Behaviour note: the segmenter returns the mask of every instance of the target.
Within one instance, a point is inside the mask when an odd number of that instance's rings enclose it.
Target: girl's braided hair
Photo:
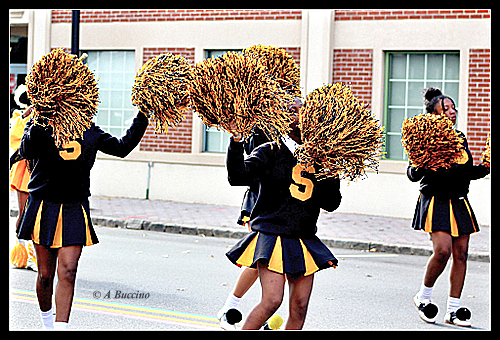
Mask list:
[[[442,103],[441,104],[441,106],[444,110],[444,99],[450,99],[455,106],[455,103],[452,98],[443,94],[440,89],[432,87],[428,87],[430,88],[424,90],[424,96],[426,108],[426,112],[429,113],[433,113],[435,112],[435,108],[438,102]]]

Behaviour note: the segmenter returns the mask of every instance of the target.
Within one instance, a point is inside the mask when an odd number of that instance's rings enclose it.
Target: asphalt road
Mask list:
[[[219,330],[215,315],[234,286],[240,270],[223,255],[238,240],[221,238],[181,235],[103,227],[95,227],[100,243],[84,249],[79,264],[74,301],[69,329],[204,329]],[[466,330],[443,323],[448,287],[449,266],[438,281],[434,290],[433,300],[440,308],[437,324],[427,324],[419,319],[412,301],[413,296],[419,287],[428,257],[364,252],[341,249],[331,249],[340,262],[338,268],[319,271],[316,275],[304,330],[382,330]],[[9,262],[10,290],[10,329],[41,329],[35,290],[36,272],[16,269]],[[473,329],[491,329],[490,304],[490,263],[469,261],[466,281],[461,303],[471,309]],[[239,306],[245,316],[260,299],[260,286],[257,282],[246,295]],[[278,312],[285,320],[288,314],[288,304],[286,298]],[[10,232],[14,229],[14,218],[10,218]],[[9,251],[15,241],[11,234]]]

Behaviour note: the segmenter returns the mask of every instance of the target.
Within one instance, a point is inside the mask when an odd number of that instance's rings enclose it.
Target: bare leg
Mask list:
[[[253,308],[253,309],[247,317],[243,325],[242,329],[252,329],[256,330],[261,328],[265,321],[271,317],[281,304],[284,292],[285,275],[274,272],[267,269],[267,264],[258,263],[258,271],[261,283],[262,291],[262,295],[261,302]]]
[[[312,290],[314,274],[306,276],[300,275],[302,276],[295,277],[287,275],[289,286],[290,295],[289,298],[289,316],[286,324],[285,329],[295,329],[299,330],[302,329],[306,317],[310,296]]]
[[[80,257],[82,249],[82,245],[73,245],[70,246],[59,248],[58,253],[58,264],[57,269],[58,281],[55,294],[56,312],[55,322],[68,322],[71,306],[73,300],[74,288],[79,257]]]
[[[434,251],[427,264],[426,271],[424,278],[424,285],[428,287],[434,287],[435,282],[446,266],[448,260],[451,254],[452,250],[452,239],[451,235],[445,232],[438,231],[431,234],[433,245],[433,249]]]
[[[450,272],[450,291],[449,296],[456,298],[460,298],[464,283],[466,274],[468,251],[469,235],[462,235],[457,238],[453,238],[453,243],[452,250],[453,254],[452,259],[452,264]]]
[[[40,310],[45,312],[51,309],[52,305],[52,301],[53,283],[55,274],[57,259],[57,249],[51,249],[42,245],[35,244],[35,247],[38,264],[38,273],[36,283],[36,289]]]
[[[257,279],[258,277],[258,270],[253,268],[245,267],[244,267],[237,281],[234,289],[233,294],[235,297],[240,298],[249,290]]]
[[[24,192],[20,191],[17,191],[18,201],[18,206],[19,212],[16,224],[16,229],[20,228],[19,227],[26,203],[27,199],[28,199],[29,193]]]

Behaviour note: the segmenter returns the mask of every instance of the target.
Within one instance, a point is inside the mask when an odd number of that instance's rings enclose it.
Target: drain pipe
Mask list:
[[[79,46],[80,24],[80,10],[72,10],[71,32],[71,54],[77,55],[77,58],[79,55]]]
[[[146,199],[149,199],[150,181],[151,175],[151,169],[154,165],[154,162],[150,162],[152,161],[148,162],[147,182],[146,193]]]

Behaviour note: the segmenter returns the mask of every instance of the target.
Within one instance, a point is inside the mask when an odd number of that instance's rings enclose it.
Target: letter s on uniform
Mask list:
[[[71,141],[62,145],[62,150],[59,151],[59,155],[65,160],[75,160],[80,156],[81,152],[81,146],[79,142],[75,140],[76,141]],[[72,148],[72,151],[68,151],[71,150]]]
[[[310,166],[306,168],[299,163],[292,169],[292,178],[294,182],[290,185],[289,189],[290,189],[291,196],[302,201],[308,200],[311,196],[313,191],[314,183],[309,179],[301,176],[303,171],[310,173],[314,173],[315,171],[314,167]],[[305,185],[305,191],[299,191],[299,185]]]

